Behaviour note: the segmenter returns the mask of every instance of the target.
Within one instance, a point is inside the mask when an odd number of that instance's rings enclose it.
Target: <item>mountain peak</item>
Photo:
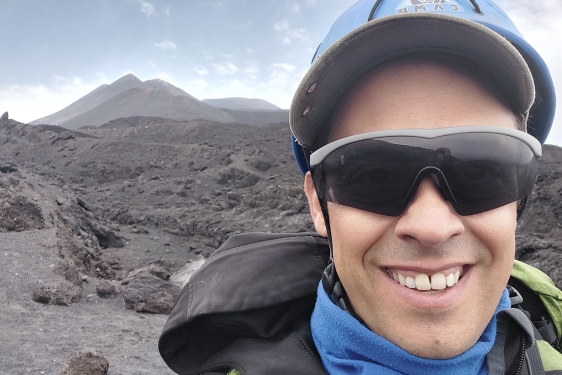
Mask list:
[[[134,75],[135,74],[130,73],[128,74],[127,74],[113,82],[112,84],[128,82],[142,83],[143,82]]]

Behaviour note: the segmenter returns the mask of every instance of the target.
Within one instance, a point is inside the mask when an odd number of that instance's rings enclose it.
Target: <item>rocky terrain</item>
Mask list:
[[[59,126],[21,124],[4,116],[0,121],[0,359],[3,374],[79,374],[89,362],[91,374],[171,374],[157,353],[157,339],[182,280],[231,235],[248,231],[288,232],[313,230],[302,188],[302,177],[292,157],[288,124],[282,123],[261,126],[201,121],[177,121],[155,117],[131,117],[115,120],[101,126],[69,130]],[[562,148],[546,146],[541,161],[539,181],[529,200],[525,214],[519,224],[517,254],[519,258],[543,269],[562,287],[562,200]]]

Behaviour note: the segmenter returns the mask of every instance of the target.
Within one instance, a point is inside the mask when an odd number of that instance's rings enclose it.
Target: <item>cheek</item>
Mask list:
[[[474,238],[483,245],[488,251],[488,259],[492,266],[498,273],[497,277],[504,278],[508,278],[510,273],[515,255],[516,208],[516,202],[484,213],[476,215],[467,216],[463,219],[467,228],[471,231]]]
[[[336,204],[329,202],[328,206],[333,244],[334,259],[338,273],[345,272],[351,273],[358,266],[362,264],[366,253],[385,236],[392,232],[391,228],[394,218],[375,214],[365,211]]]

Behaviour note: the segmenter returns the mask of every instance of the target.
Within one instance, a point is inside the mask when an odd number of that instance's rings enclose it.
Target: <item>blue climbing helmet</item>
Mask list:
[[[303,174],[309,170],[308,159],[309,153],[320,146],[319,140],[333,108],[349,86],[363,74],[384,62],[407,54],[432,52],[457,56],[471,61],[489,73],[507,96],[514,111],[528,118],[528,132],[544,144],[552,125],[555,111],[555,91],[548,68],[537,52],[524,39],[507,15],[491,0],[359,0],[336,20],[314,56],[312,65],[297,89],[290,110],[290,122],[294,155]]]

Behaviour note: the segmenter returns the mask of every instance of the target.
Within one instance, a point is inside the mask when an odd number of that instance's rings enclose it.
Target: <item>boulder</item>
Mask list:
[[[82,288],[77,286],[61,282],[60,284],[56,285],[55,284],[38,287],[33,293],[32,300],[39,303],[55,305],[68,306],[81,300],[82,294]]]
[[[132,309],[138,312],[143,312],[163,314],[169,314],[173,307],[175,300],[179,295],[181,290],[178,286],[149,273],[143,272],[137,275],[128,283],[123,293],[123,297],[127,308]]]
[[[66,365],[61,375],[107,375],[109,368],[109,362],[103,357],[91,352],[87,352],[85,353],[80,353],[76,356],[72,357]]]
[[[121,288],[117,285],[105,280],[101,280],[96,287],[96,291],[97,295],[101,298],[107,299],[110,298],[116,298],[121,292]]]
[[[127,276],[122,282],[122,284],[128,284],[132,280],[142,273],[148,273],[166,281],[169,280],[171,275],[165,267],[154,264],[149,265],[149,266],[134,270],[130,272]]]

